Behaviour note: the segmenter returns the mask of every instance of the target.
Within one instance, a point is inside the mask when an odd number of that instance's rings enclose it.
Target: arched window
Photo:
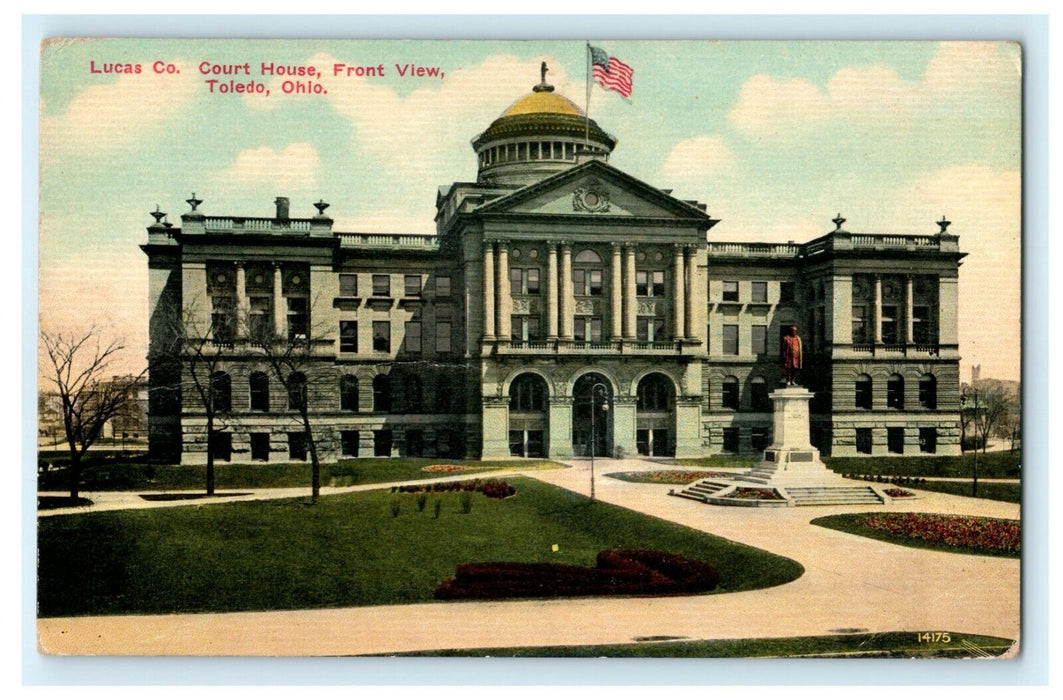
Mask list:
[[[855,383],[855,400],[854,404],[856,408],[871,410],[873,405],[873,382],[871,377],[865,373],[857,376]]]
[[[751,383],[751,397],[753,410],[759,412],[772,412],[772,407],[768,394],[768,386],[766,380],[761,376],[756,376]]]
[[[388,375],[381,374],[374,377],[373,384],[373,410],[379,412],[388,412],[391,408],[390,383]]]
[[[739,381],[737,377],[733,376],[727,376],[722,383],[722,407],[728,409],[737,410],[739,407]]]
[[[637,410],[648,411],[668,411],[672,409],[675,390],[672,381],[660,373],[650,373],[639,382],[637,389]]]
[[[419,377],[412,375],[407,375],[404,379],[403,385],[406,410],[409,413],[418,413],[422,411],[423,397],[423,386]]]
[[[937,409],[937,390],[936,377],[931,374],[925,374],[920,378],[919,387],[919,403],[922,408],[929,409]]]
[[[270,406],[269,387],[269,380],[267,374],[263,372],[253,372],[249,378],[250,400],[250,409],[253,411],[261,411],[265,412],[269,411]]]
[[[211,398],[211,403],[215,412],[226,412],[231,410],[231,380],[229,375],[221,371],[212,373],[210,382]]]
[[[287,383],[288,393],[288,408],[294,410],[300,410],[305,406],[307,397],[307,381],[305,375],[300,372],[294,372],[289,375]]]
[[[340,404],[341,410],[357,412],[359,408],[359,386],[357,376],[346,374],[341,377],[340,384]]]
[[[904,380],[902,376],[898,374],[893,374],[888,378],[887,385],[887,407],[892,409],[903,410],[904,406]]]
[[[536,374],[523,374],[512,381],[510,388],[510,411],[546,411],[547,386],[544,380]]]

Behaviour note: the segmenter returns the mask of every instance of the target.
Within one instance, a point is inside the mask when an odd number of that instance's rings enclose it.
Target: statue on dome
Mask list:
[[[803,355],[802,348],[802,342],[795,325],[791,325],[782,340],[781,347],[781,360],[786,386],[796,386],[796,381],[797,372],[802,366]]]

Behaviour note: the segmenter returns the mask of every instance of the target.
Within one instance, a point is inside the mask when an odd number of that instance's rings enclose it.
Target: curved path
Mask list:
[[[329,655],[382,654],[434,649],[626,643],[650,636],[720,639],[821,635],[845,631],[956,631],[1019,639],[1019,560],[962,555],[898,546],[810,525],[810,519],[830,514],[874,510],[921,511],[1018,518],[1018,505],[925,492],[922,499],[885,506],[834,506],[768,509],[715,507],[667,496],[668,486],[624,482],[603,476],[608,472],[663,468],[639,460],[597,461],[596,495],[599,499],[784,555],[802,563],[807,572],[794,582],[778,587],[741,593],[669,598],[607,598],[545,601],[444,603],[299,611],[174,615],[50,618],[37,621],[41,651],[63,654],[230,655]],[[589,491],[589,465],[583,460],[570,469],[530,472],[528,476],[582,493]]]

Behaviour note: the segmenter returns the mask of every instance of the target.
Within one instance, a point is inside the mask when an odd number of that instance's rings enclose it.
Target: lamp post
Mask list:
[[[608,412],[608,389],[605,384],[599,382],[592,385],[590,395],[591,432],[590,441],[590,455],[591,459],[590,478],[590,496],[591,500],[595,500],[595,458],[596,436],[595,420],[596,408],[596,394],[599,387],[602,389],[602,398],[603,402],[602,407],[603,412]]]
[[[961,395],[961,412],[967,408],[969,402],[973,401],[973,416],[972,423],[975,433],[975,444],[973,468],[972,497],[977,497],[978,477],[978,442],[981,436],[978,426],[978,419],[979,403],[978,405],[979,391],[971,387],[965,387]],[[962,446],[962,436],[961,439],[961,456],[963,451]],[[963,421],[961,415],[961,426]]]

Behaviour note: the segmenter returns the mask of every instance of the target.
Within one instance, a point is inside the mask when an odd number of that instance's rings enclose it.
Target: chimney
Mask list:
[[[275,199],[276,211],[276,220],[281,221],[289,221],[289,198],[285,197],[278,197]]]

